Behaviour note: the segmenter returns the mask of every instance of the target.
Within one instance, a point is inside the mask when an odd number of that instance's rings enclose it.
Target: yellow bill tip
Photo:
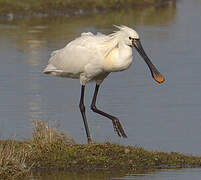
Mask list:
[[[160,73],[159,75],[153,74],[153,77],[155,81],[159,83],[163,83],[165,80],[164,75],[163,77]]]

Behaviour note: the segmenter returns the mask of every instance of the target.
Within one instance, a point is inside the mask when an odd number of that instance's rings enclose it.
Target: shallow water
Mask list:
[[[57,179],[64,180],[69,180],[67,179],[75,180],[79,179],[80,180],[127,180],[187,180],[191,179],[196,180],[200,180],[201,169],[172,169],[166,170],[150,170],[149,171],[143,170],[136,171],[136,172],[131,174],[123,172],[116,171],[96,172],[53,172],[46,172],[35,174],[34,178],[32,179],[43,180],[59,180]]]
[[[198,180],[200,179],[201,169],[182,169],[174,170],[170,169],[172,170],[164,170],[151,172],[143,174],[140,173],[136,174],[129,174],[123,177],[117,178],[111,178],[111,180],[190,180],[188,179]]]
[[[31,136],[31,120],[41,120],[53,122],[57,121],[61,125],[61,129],[66,131],[79,143],[86,143],[86,139],[82,121],[78,106],[80,94],[79,80],[65,79],[41,74],[46,65],[51,51],[61,48],[68,42],[83,31],[110,33],[113,29],[112,24],[124,24],[134,28],[139,32],[143,46],[149,56],[166,78],[166,82],[161,85],[156,84],[152,79],[148,68],[136,51],[133,65],[127,71],[111,74],[104,82],[100,90],[98,101],[99,107],[119,117],[128,135],[128,139],[121,139],[114,133],[112,124],[109,120],[94,113],[89,109],[94,87],[93,83],[88,85],[86,91],[86,100],[87,114],[89,125],[93,139],[99,142],[107,141],[116,142],[126,145],[138,145],[150,149],[165,151],[176,151],[201,155],[201,145],[200,141],[201,131],[201,85],[200,81],[201,73],[200,69],[201,63],[201,38],[200,34],[201,30],[200,18],[201,12],[201,0],[190,1],[182,0],[175,5],[171,4],[167,7],[128,10],[99,14],[78,16],[70,18],[64,17],[21,19],[10,21],[0,19],[0,85],[0,138],[15,137],[20,140]]]

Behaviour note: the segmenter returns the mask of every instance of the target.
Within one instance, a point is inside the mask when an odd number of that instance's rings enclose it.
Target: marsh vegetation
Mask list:
[[[110,170],[119,169],[129,171],[134,171],[141,168],[171,168],[194,167],[201,167],[201,157],[198,157],[190,155],[185,155],[173,152],[169,153],[154,151],[148,151],[141,147],[125,146],[113,143],[106,142],[102,143],[94,143],[89,145],[85,144],[76,144],[72,138],[71,138],[63,132],[58,130],[58,128],[52,127],[46,122],[38,121],[34,121],[33,124],[32,138],[23,141],[9,140],[0,141],[0,176],[2,179],[17,178],[29,176],[32,170],[42,170],[40,169],[48,170],[52,169],[65,170]]]
[[[165,4],[170,2],[174,2],[176,0],[120,0],[84,0],[86,1],[80,0],[53,0],[55,1],[47,0],[41,0],[37,1],[33,0],[26,1],[28,0],[20,0],[16,1],[10,0],[0,0],[0,15],[3,16],[11,15],[24,16],[24,15],[29,16],[37,15],[41,16],[52,15],[58,14],[56,15],[71,15],[87,13],[94,13],[111,10],[123,8],[128,7],[144,6]]]

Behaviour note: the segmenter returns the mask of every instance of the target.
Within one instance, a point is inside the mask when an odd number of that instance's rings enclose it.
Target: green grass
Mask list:
[[[122,146],[118,144],[112,144],[107,142],[103,143],[96,143],[88,145],[82,144],[77,144],[63,132],[59,131],[55,128],[50,127],[48,123],[35,120],[32,134],[32,138],[30,140],[20,141],[10,140],[0,141],[0,179],[9,179],[29,176],[32,169],[36,170],[39,169],[52,169],[73,170],[71,169],[80,170],[110,170],[117,169],[131,171],[141,168],[172,168],[195,167],[201,167],[201,157],[192,156],[174,152],[170,153],[152,151],[148,151],[140,147],[126,146]]]
[[[24,15],[45,14],[49,15],[56,14],[66,14],[70,15],[75,14],[80,12],[80,10],[84,11],[85,12],[92,12],[96,10],[101,11],[109,10],[114,9],[118,9],[124,7],[138,6],[147,5],[154,5],[159,4],[170,1],[176,1],[174,0],[16,0],[18,1],[10,0],[0,0],[0,15],[3,16],[8,14],[11,13],[15,15]]]

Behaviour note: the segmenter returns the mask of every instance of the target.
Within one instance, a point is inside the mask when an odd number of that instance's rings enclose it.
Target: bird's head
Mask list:
[[[121,40],[127,45],[131,47],[135,47],[135,48],[138,52],[143,58],[148,66],[151,72],[152,76],[156,82],[161,83],[163,83],[165,79],[162,74],[158,71],[146,54],[141,44],[140,39],[138,33],[134,30],[126,26],[116,26],[115,24],[115,28],[116,27],[120,30],[121,34]]]
[[[134,41],[135,39],[139,39],[139,37],[138,33],[134,30],[126,26],[119,26],[113,25],[116,27],[120,30],[118,34],[119,36],[119,40],[125,44],[131,47],[135,46],[134,45]]]

